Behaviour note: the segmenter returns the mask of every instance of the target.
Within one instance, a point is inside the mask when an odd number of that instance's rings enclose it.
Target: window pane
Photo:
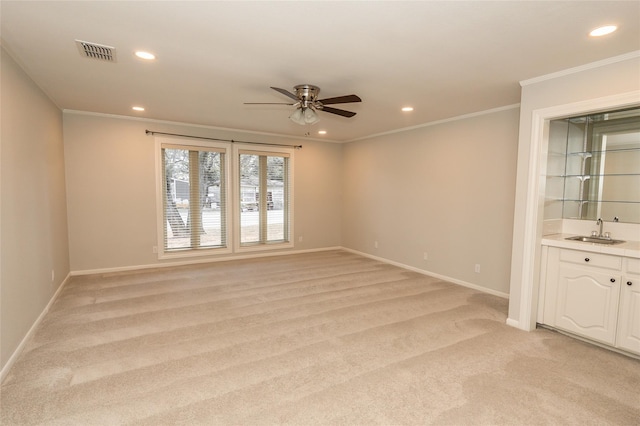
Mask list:
[[[240,153],[239,159],[240,167],[240,243],[246,245],[288,241],[288,170],[288,157],[267,153],[263,155],[253,152]]]
[[[164,167],[164,205],[165,227],[165,249],[185,248],[190,246],[190,233],[187,227],[189,211],[189,195],[190,191],[189,180],[189,157],[188,150],[176,149],[163,149]]]
[[[224,153],[213,151],[202,151],[172,148],[163,148],[164,182],[164,222],[165,250],[170,250],[190,248],[222,247],[226,245],[225,219],[226,197],[224,190]],[[193,182],[198,182],[194,187]]]
[[[224,187],[223,176],[221,172],[222,159],[224,154],[217,152],[207,151],[199,152],[199,170],[200,186],[199,190],[200,202],[200,210],[202,226],[200,230],[200,247],[210,247],[223,246],[225,242],[223,238],[223,223],[224,199],[221,195],[221,187]]]
[[[260,171],[259,162],[259,156],[250,154],[240,154],[240,240],[241,244],[252,243],[256,243],[260,241],[260,229],[259,192]]]
[[[267,159],[267,238],[268,241],[284,241],[286,233],[285,230],[286,205],[285,198],[285,157],[278,157],[268,156]]]

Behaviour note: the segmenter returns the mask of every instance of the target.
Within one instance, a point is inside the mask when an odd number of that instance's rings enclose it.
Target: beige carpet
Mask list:
[[[2,424],[155,425],[175,424],[248,425],[273,424],[309,425],[494,424],[528,424],[625,425],[640,424],[640,361],[545,330],[528,333],[505,326],[508,301],[341,251],[335,251],[128,273],[72,278],[2,385]]]

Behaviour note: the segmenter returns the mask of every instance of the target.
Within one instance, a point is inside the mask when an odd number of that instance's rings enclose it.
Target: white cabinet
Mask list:
[[[552,247],[548,247],[546,254],[546,266],[541,298],[543,305],[540,315],[539,322],[597,342],[617,347],[630,352],[640,353],[640,259],[626,259],[618,256]]]
[[[557,328],[576,333],[600,342],[613,345],[615,341],[620,289],[620,276],[592,268],[561,264],[559,269],[555,320]]]
[[[619,348],[638,353],[640,353],[640,259],[625,259],[627,264],[625,269],[626,271],[621,284],[620,306],[617,336],[616,341]]]

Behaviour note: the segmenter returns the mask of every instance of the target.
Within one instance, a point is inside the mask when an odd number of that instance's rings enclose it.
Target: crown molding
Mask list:
[[[629,60],[640,58],[640,50],[637,50],[621,55],[594,62],[575,67],[544,75],[525,80],[519,82],[522,87],[538,83],[581,72]]]

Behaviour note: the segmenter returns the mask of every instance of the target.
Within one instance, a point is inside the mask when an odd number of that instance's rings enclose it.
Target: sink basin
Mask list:
[[[566,240],[570,240],[584,242],[612,245],[615,244],[623,243],[626,241],[620,240],[616,240],[608,238],[599,237],[591,236],[576,236],[572,237],[567,237]]]

